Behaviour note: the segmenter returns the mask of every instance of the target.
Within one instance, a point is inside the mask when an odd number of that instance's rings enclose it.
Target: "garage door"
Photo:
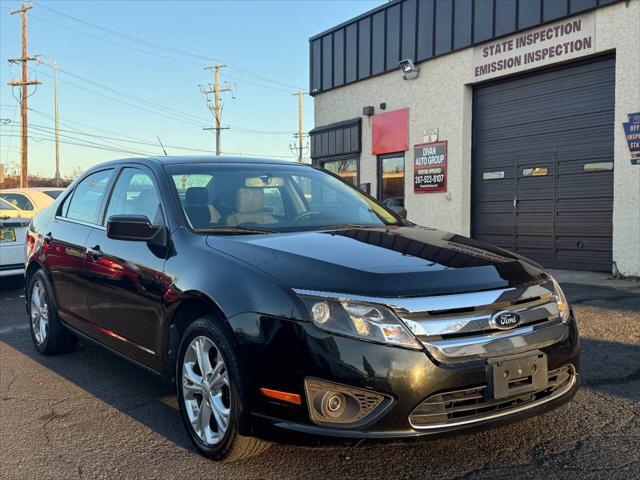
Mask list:
[[[615,58],[607,57],[503,81],[477,86],[474,91],[474,139],[472,195],[472,235],[476,238],[513,250],[538,262],[547,267],[611,272],[612,265],[613,151]]]

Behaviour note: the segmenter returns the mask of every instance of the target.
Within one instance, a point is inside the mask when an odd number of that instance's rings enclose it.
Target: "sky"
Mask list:
[[[47,58],[40,64],[29,62],[30,79],[38,79],[43,84],[29,89],[29,175],[53,176],[55,170],[53,69],[46,64],[57,60],[59,67],[60,167],[63,177],[109,159],[162,154],[157,137],[162,141],[168,154],[213,154],[215,150],[214,132],[202,129],[211,126],[212,118],[199,86],[213,82],[213,73],[203,68],[217,62],[229,65],[221,70],[221,80],[230,84],[233,93],[224,93],[222,124],[230,129],[222,131],[222,153],[274,156],[295,158],[289,147],[298,124],[298,100],[293,94],[299,89],[308,90],[308,38],[380,5],[384,0],[196,1],[34,0],[28,18],[29,56],[42,55]],[[20,93],[6,84],[13,79],[20,79],[20,66],[8,64],[7,59],[20,56],[20,17],[9,12],[21,6],[18,0],[0,0],[0,159],[9,173],[18,166],[20,157],[20,109],[15,97]],[[313,129],[313,99],[307,95],[304,100],[304,131]]]

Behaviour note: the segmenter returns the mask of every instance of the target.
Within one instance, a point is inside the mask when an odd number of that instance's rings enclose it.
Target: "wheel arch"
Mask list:
[[[27,265],[25,271],[24,291],[25,295],[25,299],[29,299],[29,293],[28,291],[30,284],[31,279],[38,270],[42,270],[47,279],[51,284],[51,279],[49,273],[43,265],[39,263],[36,259],[32,259]],[[57,305],[55,295],[55,290],[52,285],[52,289],[53,299],[54,305]],[[29,314],[29,309],[28,302],[25,302],[25,308]]]
[[[165,348],[163,348],[164,355],[163,370],[163,378],[168,382],[173,383],[175,380],[175,363],[177,358],[180,341],[184,332],[192,322],[204,316],[210,316],[221,322],[227,322],[227,317],[220,306],[211,298],[207,295],[198,291],[186,291],[170,305],[166,323],[165,333],[163,337]],[[233,334],[233,331],[229,327],[229,331]]]
[[[37,270],[44,270],[46,275],[47,273],[42,265],[36,260],[33,260],[29,262],[25,271],[25,287],[27,287],[30,279]]]

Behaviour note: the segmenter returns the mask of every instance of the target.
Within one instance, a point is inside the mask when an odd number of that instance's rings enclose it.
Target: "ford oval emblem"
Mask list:
[[[490,322],[493,327],[498,329],[505,330],[514,328],[520,324],[522,319],[519,313],[513,312],[505,311],[501,311],[493,314],[491,318]]]

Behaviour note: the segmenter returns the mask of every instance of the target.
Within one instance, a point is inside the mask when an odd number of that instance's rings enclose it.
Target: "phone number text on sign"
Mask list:
[[[414,146],[414,193],[420,193],[442,192],[447,190],[447,141],[441,141],[439,142],[427,143]]]

